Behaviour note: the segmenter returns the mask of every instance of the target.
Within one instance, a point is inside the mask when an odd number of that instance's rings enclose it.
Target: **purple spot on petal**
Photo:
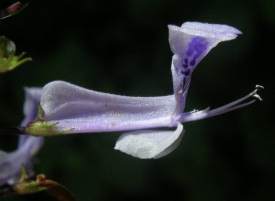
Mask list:
[[[190,42],[188,45],[188,47],[186,53],[187,57],[193,57],[191,61],[190,60],[190,65],[194,66],[196,62],[197,59],[207,50],[208,44],[207,40],[205,38],[201,37],[194,37]]]
[[[188,68],[188,59],[186,58],[184,58],[182,66],[185,68]]]
[[[188,68],[188,65],[186,64],[181,65],[185,68]]]
[[[185,76],[188,76],[190,73],[190,69],[185,69],[187,70],[181,70],[180,73]]]
[[[183,72],[185,76],[188,76],[190,73],[190,69],[188,69]]]
[[[184,64],[188,64],[188,59],[186,58],[184,58]]]
[[[196,60],[194,59],[190,61],[190,65],[193,66],[196,64]]]

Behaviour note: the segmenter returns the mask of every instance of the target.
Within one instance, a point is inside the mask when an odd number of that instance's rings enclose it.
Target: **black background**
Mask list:
[[[69,136],[65,137],[47,138],[45,145],[38,156],[35,168],[37,173],[43,173],[68,187],[79,201],[90,201],[155,200],[162,201],[173,200],[196,201],[270,201],[275,199],[274,186],[275,151],[274,102],[274,69],[275,2],[270,0],[239,1],[235,0],[227,1],[133,0],[100,1],[96,0],[70,0],[48,1],[31,1],[29,6],[20,14],[0,22],[0,34],[7,36],[16,42],[18,52],[26,51],[33,58],[33,62],[28,63],[9,73],[0,75],[0,126],[17,126],[22,118],[23,86],[42,86],[53,80],[63,80],[96,90],[127,95],[144,96],[163,95],[171,93],[172,87],[170,71],[171,53],[168,42],[167,24],[179,25],[186,21],[197,21],[226,24],[239,28],[244,33],[236,40],[220,44],[203,60],[194,73],[187,103],[186,111],[221,105],[241,96],[253,89],[256,84],[265,85],[265,90],[262,94],[264,101],[244,109],[208,120],[186,124],[186,132],[182,143],[177,150],[161,160],[139,160],[113,150],[118,134],[112,133]],[[5,198],[0,199],[16,201],[51,200],[45,193],[35,195]],[[0,143],[3,149],[10,150],[15,147],[16,137],[1,137]]]

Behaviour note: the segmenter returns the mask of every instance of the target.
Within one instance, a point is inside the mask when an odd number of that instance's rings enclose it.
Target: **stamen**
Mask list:
[[[253,97],[260,101],[263,101],[263,99],[257,94],[256,93]]]
[[[263,90],[264,88],[264,86],[258,85],[256,85],[255,88],[259,90]]]
[[[258,101],[262,101],[263,100],[258,93],[258,91],[264,89],[264,87],[260,85],[256,85],[254,90],[250,93],[243,97],[237,100],[217,108],[211,110],[210,111],[208,107],[207,109],[195,112],[191,111],[193,112],[184,113],[180,114],[179,118],[178,118],[181,123],[189,122],[193,121],[200,120],[212,117],[226,113],[241,108],[245,107],[252,104],[258,100]],[[247,100],[251,98],[254,98],[251,100]]]

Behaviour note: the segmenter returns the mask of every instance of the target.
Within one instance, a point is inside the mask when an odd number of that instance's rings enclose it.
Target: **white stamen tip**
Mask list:
[[[257,85],[254,87],[258,90],[264,89],[264,86],[258,85]]]
[[[248,94],[232,102],[217,108],[210,110],[207,107],[205,110],[201,110],[197,112],[192,111],[192,112],[187,113],[183,113],[180,118],[179,117],[181,123],[189,122],[199,120],[208,118],[223,114],[237,109],[245,107],[254,103],[258,100],[259,101],[263,101],[263,100],[258,93],[258,91],[264,89],[264,87],[260,85],[256,85],[254,90]],[[254,98],[252,101],[251,98]]]
[[[251,96],[252,94],[252,97],[260,101],[264,101],[263,100],[260,96],[260,95],[257,94],[259,90],[263,90],[264,88],[264,87],[260,85],[256,85],[255,88],[256,89],[252,92]]]
[[[260,101],[264,101],[263,100],[258,94],[254,94],[253,97],[258,100]]]

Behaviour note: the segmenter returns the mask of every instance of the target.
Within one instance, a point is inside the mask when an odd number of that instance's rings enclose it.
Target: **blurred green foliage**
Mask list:
[[[110,1],[88,0],[77,1],[62,0],[58,1],[32,1],[28,8],[18,15],[1,22],[0,32],[16,40],[19,50],[25,49],[35,60],[8,74],[0,75],[0,125],[18,125],[22,118],[23,86],[42,86],[51,80],[65,80],[91,89],[128,95],[162,95],[171,93],[172,89],[170,70],[171,54],[169,50],[167,24],[180,24],[185,21],[198,21],[229,24],[242,30],[244,34],[236,40],[219,45],[203,60],[194,73],[187,103],[187,110],[200,109],[210,106],[217,106],[241,96],[253,88],[256,83],[266,87],[263,96],[264,102],[223,116],[199,122],[190,123],[185,126],[186,133],[183,142],[175,152],[160,160],[138,160],[113,150],[114,143],[119,134],[110,133],[48,138],[37,159],[35,167],[37,173],[43,173],[67,186],[80,201],[152,200],[217,201],[273,201],[275,197],[274,186],[275,176],[274,172],[275,138],[273,107],[275,87],[274,82],[273,63],[275,24],[274,0],[257,0],[247,1],[227,0],[223,1],[209,0],[202,1],[158,0],[127,0]],[[51,200],[44,193],[35,195],[3,199],[14,201]],[[0,140],[1,147],[11,150],[17,138],[6,136]]]

